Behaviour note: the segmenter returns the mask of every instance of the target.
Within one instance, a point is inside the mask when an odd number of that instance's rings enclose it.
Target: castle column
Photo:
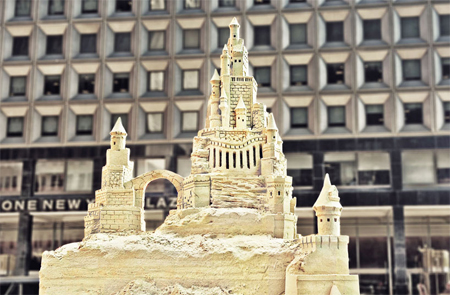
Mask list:
[[[409,294],[408,285],[408,280],[406,258],[405,230],[404,221],[404,206],[393,206],[393,226],[394,254],[394,272],[394,294]]]

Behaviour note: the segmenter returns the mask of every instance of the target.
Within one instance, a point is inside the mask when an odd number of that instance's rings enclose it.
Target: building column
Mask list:
[[[409,294],[408,285],[407,265],[406,256],[405,230],[404,217],[404,206],[393,206],[393,226],[394,230],[393,234],[394,246],[394,261],[393,265],[394,281],[394,294],[399,295],[405,295]]]
[[[21,197],[30,197],[34,195],[35,176],[35,172],[36,160],[32,160],[28,159],[29,160],[23,160],[22,178],[21,189]]]
[[[18,229],[17,247],[16,256],[16,263],[13,275],[18,276],[27,276],[29,271],[30,263],[31,259],[32,245],[31,241],[32,235],[33,217],[26,210],[25,212],[20,212],[19,216]]]

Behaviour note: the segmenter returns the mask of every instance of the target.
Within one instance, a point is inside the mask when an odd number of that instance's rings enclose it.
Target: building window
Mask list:
[[[201,5],[201,0],[184,0],[184,9],[200,9]]]
[[[82,0],[82,7],[81,9],[83,14],[93,13],[97,13],[98,11],[98,0]]]
[[[448,102],[443,102],[444,116],[444,122],[446,123],[450,123],[450,102],[446,101]]]
[[[422,103],[405,103],[404,106],[405,120],[405,124],[423,124],[423,120]]]
[[[338,64],[327,64],[327,83],[330,84],[344,84],[344,73],[345,65],[340,63]]]
[[[431,184],[435,183],[435,177],[434,158],[433,151],[403,151],[402,154],[402,178],[403,184]]]
[[[118,12],[131,12],[132,10],[132,0],[116,0],[116,7],[115,11]]]
[[[254,29],[254,46],[259,46],[268,45],[272,44],[270,43],[271,37],[270,26],[255,26]]]
[[[181,131],[184,132],[189,132],[198,131],[198,112],[196,111],[186,111],[181,113]]]
[[[183,30],[183,49],[200,49],[200,30],[198,29],[191,29],[187,30]]]
[[[166,4],[165,0],[148,0],[150,1],[149,8],[152,11],[161,11],[166,9]]]
[[[199,90],[199,70],[183,70],[183,90]]]
[[[82,34],[80,38],[80,53],[83,54],[95,53],[97,52],[96,47],[97,49],[97,34]]]
[[[27,77],[25,76],[14,76],[10,78],[10,95],[11,97],[18,96],[25,96],[26,94],[26,89]]]
[[[254,0],[254,5],[266,5],[270,4],[270,0]]]
[[[326,42],[343,42],[344,40],[344,32],[343,28],[344,26],[343,22],[327,22],[326,25]]]
[[[31,14],[31,3],[33,3],[29,0],[15,0],[15,17],[29,17]]]
[[[95,74],[80,74],[79,77],[79,84],[78,93],[81,94],[94,94],[95,88]]]
[[[127,128],[128,130],[128,115],[127,113],[124,113],[120,114],[111,114],[111,116],[110,129],[112,130],[115,124],[119,118],[121,118],[122,124],[126,130]]]
[[[63,36],[61,35],[55,35],[53,36],[47,36],[46,53],[47,55],[56,54],[61,55],[63,51]]]
[[[63,0],[49,0],[48,5],[48,15],[63,15],[64,13],[64,9],[65,1]]]
[[[290,27],[289,31],[290,43],[292,45],[300,45],[307,44],[307,25],[305,24],[292,24],[288,27]]]
[[[11,193],[15,194],[20,193],[21,189],[22,174],[23,164],[22,162],[2,162],[0,165],[0,194],[11,194]]]
[[[366,108],[366,125],[369,126],[383,125],[384,123],[384,107],[381,103],[380,105],[366,105],[365,110]]]
[[[50,76],[45,76],[44,79],[44,95],[60,95],[60,84],[61,76],[59,75],[54,75]]]
[[[76,134],[77,136],[82,135],[92,135],[93,133],[93,115],[77,115],[76,118]]]
[[[42,117],[41,136],[57,136],[58,134],[58,127],[59,117],[57,116],[44,116]]]
[[[345,127],[345,106],[329,106],[328,109],[328,127]]]
[[[7,137],[21,137],[23,136],[24,122],[24,117],[8,117],[7,124]]]
[[[450,14],[446,14],[448,15],[439,15],[440,29],[440,35],[441,37],[450,36]]]
[[[437,157],[436,161],[437,167],[436,166],[437,182],[439,184],[450,184],[450,153],[446,150],[438,150],[436,155]]]
[[[219,0],[219,7],[234,7],[235,5],[235,0]]]
[[[228,40],[230,32],[229,28],[218,28],[218,47],[219,49],[223,47],[223,45],[228,43]]]
[[[125,93],[129,92],[129,73],[115,73],[113,77],[113,92],[116,93]]]
[[[13,45],[12,56],[28,56],[29,48],[29,37],[27,36],[23,37],[14,37],[13,40]]]
[[[442,78],[443,80],[447,80],[450,79],[450,58],[441,58],[442,70]]]
[[[292,186],[313,186],[313,176],[312,172],[313,162],[312,155],[307,154],[293,153],[286,153],[285,156],[287,160],[287,175],[292,176]]]
[[[163,131],[163,123],[164,113],[148,113],[146,117],[147,120],[146,125],[147,129],[147,133],[162,133]]]
[[[301,86],[309,84],[308,83],[307,65],[298,65],[296,66],[290,66],[290,85],[293,86]]]
[[[291,128],[307,128],[308,126],[308,108],[304,107],[298,107],[296,108],[291,108],[290,110],[291,120]]]
[[[370,20],[364,20],[363,23],[363,36],[364,40],[381,40],[381,20],[379,19],[374,19]]]
[[[290,3],[304,3],[307,1],[305,0],[289,0]]]
[[[153,92],[164,91],[164,72],[162,71],[155,71],[153,72],[149,72],[148,75],[148,90],[149,92]]]
[[[270,87],[271,85],[271,67],[255,67],[254,70],[254,75],[255,79],[257,82],[259,87]]]
[[[165,31],[150,31],[148,37],[149,42],[148,45],[148,50],[150,51],[165,50]]]
[[[352,186],[357,184],[357,174],[356,155],[353,153],[330,153],[324,155],[324,159],[325,173],[328,173],[330,177],[330,180],[333,185]]]
[[[406,18],[401,18],[401,37],[402,39],[413,38],[419,38],[420,36],[419,17],[404,17]]]
[[[383,82],[382,62],[365,62],[364,64],[365,78],[365,82],[367,83],[376,82],[374,83],[379,83]]]
[[[358,174],[357,176],[359,185],[390,185],[390,157],[388,153],[357,153],[358,167]]]
[[[402,63],[403,73],[403,77],[404,81],[416,81],[421,80],[421,61],[419,60],[403,60]]]
[[[114,36],[114,52],[127,52],[127,53],[131,52],[131,33],[115,33]]]

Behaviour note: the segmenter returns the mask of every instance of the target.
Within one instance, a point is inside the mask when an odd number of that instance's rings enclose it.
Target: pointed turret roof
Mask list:
[[[227,44],[224,44],[223,52],[228,52],[228,49]]]
[[[229,25],[230,26],[240,26],[240,25],[237,20],[236,17],[234,17]]]
[[[214,73],[211,79],[211,81],[220,81],[220,79],[217,69],[215,69]]]
[[[127,135],[127,133],[125,129],[122,124],[121,118],[119,117],[116,122],[110,133],[111,135],[115,134],[122,135]]]
[[[277,127],[272,113],[270,113],[268,119],[267,130],[278,130],[278,128]]]
[[[235,109],[235,110],[242,109],[247,109],[245,105],[243,100],[242,95],[241,95],[237,105]]]
[[[330,291],[330,294],[328,295],[341,295],[341,293],[336,285],[333,285]]]
[[[339,201],[338,192],[336,186],[332,185],[330,181],[330,179],[328,173],[325,175],[323,187],[318,198],[313,206],[313,208],[315,208],[323,206],[331,207],[342,208],[342,206]]]

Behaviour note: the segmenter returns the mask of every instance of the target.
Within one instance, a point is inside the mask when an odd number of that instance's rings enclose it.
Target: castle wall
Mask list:
[[[230,113],[230,126],[236,126],[236,118],[235,109],[239,100],[240,96],[242,95],[244,103],[247,109],[247,128],[252,128],[252,112],[253,104],[255,100],[252,89],[253,87],[253,77],[235,77],[231,76],[230,89],[229,103]]]

